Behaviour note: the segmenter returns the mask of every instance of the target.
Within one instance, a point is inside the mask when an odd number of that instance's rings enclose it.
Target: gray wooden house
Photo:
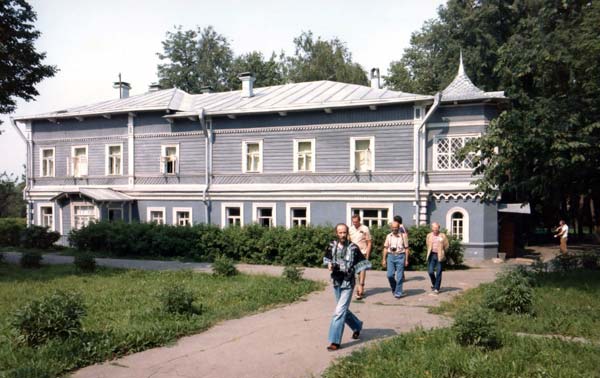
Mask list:
[[[412,94],[379,88],[379,70],[371,70],[372,87],[327,81],[307,82],[254,89],[252,75],[242,75],[243,90],[219,93],[189,94],[179,89],[153,90],[143,94],[44,114],[16,117],[13,123],[27,144],[27,184],[24,194],[28,204],[28,222],[47,226],[63,235],[94,220],[121,220],[184,225],[208,222],[219,225],[260,223],[266,226],[286,226],[350,222],[351,214],[359,213],[368,225],[389,223],[395,215],[401,215],[406,225],[436,221],[463,239],[468,257],[495,258],[498,247],[497,206],[496,202],[482,202],[473,184],[471,159],[457,160],[456,153],[469,139],[479,137],[506,99],[503,92],[483,92],[472,83],[464,72],[461,60],[456,78],[445,90],[435,96]]]

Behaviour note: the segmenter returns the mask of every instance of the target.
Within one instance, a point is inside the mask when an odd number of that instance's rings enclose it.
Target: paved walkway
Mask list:
[[[334,360],[379,339],[409,331],[417,327],[430,328],[446,326],[450,323],[448,318],[427,313],[429,308],[447,300],[467,289],[492,280],[504,264],[484,264],[475,269],[444,272],[442,292],[437,297],[429,293],[429,280],[426,272],[407,272],[405,286],[407,297],[399,300],[393,298],[384,272],[372,271],[367,272],[366,298],[361,302],[353,301],[350,308],[364,323],[364,329],[359,340],[352,340],[349,329],[345,330],[341,350],[334,352],[326,352],[328,326],[334,309],[333,292],[330,285],[323,291],[310,294],[304,300],[268,311],[239,319],[225,321],[200,334],[182,338],[173,345],[149,350],[131,355],[112,361],[87,367],[74,373],[76,378],[126,378],[209,377],[221,378],[238,377],[302,377],[319,376]],[[147,269],[192,269],[196,271],[206,272],[210,270],[210,264],[177,262],[104,259],[98,258],[98,263],[105,266]],[[240,270],[247,273],[281,274],[282,267],[250,265],[237,265]],[[324,269],[305,269],[304,277],[315,280],[328,281],[328,272]],[[72,262],[72,258],[67,256],[46,255],[43,262],[55,264]],[[19,256],[15,253],[5,253],[5,259],[16,262]]]

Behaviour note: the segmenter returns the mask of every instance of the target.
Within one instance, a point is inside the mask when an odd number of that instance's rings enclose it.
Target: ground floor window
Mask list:
[[[244,226],[244,204],[240,202],[233,203],[228,202],[224,203],[221,203],[221,227],[234,226]]]
[[[253,203],[253,221],[265,227],[272,227],[276,226],[276,210],[275,203]]]
[[[173,211],[173,216],[174,224],[180,226],[188,226],[192,225],[192,209],[190,208],[174,208]]]
[[[109,208],[108,211],[108,218],[109,222],[122,221],[123,219],[123,210],[120,208]]]
[[[165,213],[165,208],[163,207],[148,207],[147,210],[147,222],[155,223],[160,224],[166,224]]]
[[[286,226],[287,228],[299,226],[306,226],[310,224],[310,203],[286,203]]]
[[[41,206],[40,209],[40,224],[42,227],[46,227],[53,231],[54,227],[54,223],[53,206]]]
[[[462,241],[467,243],[469,240],[469,216],[468,212],[464,209],[459,207],[454,207],[447,212],[446,221],[446,225],[451,234],[454,235]]]
[[[97,220],[95,206],[91,205],[73,205],[73,229],[79,229],[85,227],[91,222]]]
[[[369,227],[378,226],[385,226],[391,222],[393,215],[392,213],[393,209],[391,204],[356,204],[358,205],[350,204],[349,206],[350,210],[348,216],[348,224],[350,224],[352,215],[360,215],[363,224]]]

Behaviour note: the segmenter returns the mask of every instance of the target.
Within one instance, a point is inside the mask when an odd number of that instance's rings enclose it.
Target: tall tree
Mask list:
[[[231,89],[229,70],[233,59],[233,52],[226,37],[219,34],[210,26],[203,29],[199,27],[195,30],[183,30],[180,25],[172,32],[167,32],[167,39],[162,42],[163,52],[157,54],[160,60],[167,62],[158,65],[158,76],[160,85],[164,87],[176,87],[190,93],[200,93],[201,87],[210,86],[219,91]]]
[[[0,174],[0,218],[7,217],[24,217],[26,212],[24,200],[22,194],[25,184],[24,176],[20,181],[15,177],[4,172],[5,173]]]
[[[0,114],[8,114],[14,112],[16,105],[16,99],[20,98],[29,101],[39,94],[34,86],[45,78],[54,76],[57,71],[56,66],[44,65],[42,62],[47,54],[36,51],[34,43],[41,33],[35,29],[33,24],[37,17],[31,6],[25,0],[2,0],[0,4]]]
[[[252,72],[255,76],[256,80],[254,84],[257,87],[279,85],[285,83],[284,76],[282,59],[278,58],[274,52],[268,60],[265,59],[262,53],[255,51],[250,53],[244,54],[239,56],[234,59],[230,69],[230,76],[229,80],[230,86],[234,89],[241,89],[241,82],[237,78],[240,73],[245,72]]]
[[[288,80],[294,82],[329,80],[364,85],[368,85],[367,77],[364,69],[359,64],[352,61],[352,55],[345,43],[337,38],[328,41],[322,40],[319,36],[315,39],[312,32],[304,32],[298,37],[294,39],[295,47],[295,55],[287,58]]]

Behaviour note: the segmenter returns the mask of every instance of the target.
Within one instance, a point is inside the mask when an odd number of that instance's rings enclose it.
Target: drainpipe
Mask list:
[[[439,105],[441,100],[441,94],[439,91],[434,97],[434,103],[425,116],[423,120],[417,129],[416,140],[417,141],[416,145],[416,160],[417,162],[415,172],[416,183],[415,190],[415,218],[417,227],[420,223],[420,212],[421,208],[420,199],[421,171],[421,142],[420,137],[421,131],[430,117],[435,112]]]
[[[21,138],[25,142],[27,150],[27,154],[26,175],[26,185],[23,191],[23,197],[27,202],[27,206],[26,210],[27,214],[27,225],[30,226],[31,224],[31,211],[32,205],[29,193],[31,186],[31,180],[33,176],[32,154],[33,148],[31,139],[29,139],[25,136],[12,117],[9,117],[10,122]]]
[[[209,173],[208,156],[209,158],[208,149],[209,142],[208,140],[209,134],[206,126],[204,109],[202,108],[198,113],[198,117],[200,122],[205,139],[205,185],[202,196],[202,200],[205,206],[205,218],[208,224],[209,216],[209,210],[207,198],[207,194],[209,183]]]

